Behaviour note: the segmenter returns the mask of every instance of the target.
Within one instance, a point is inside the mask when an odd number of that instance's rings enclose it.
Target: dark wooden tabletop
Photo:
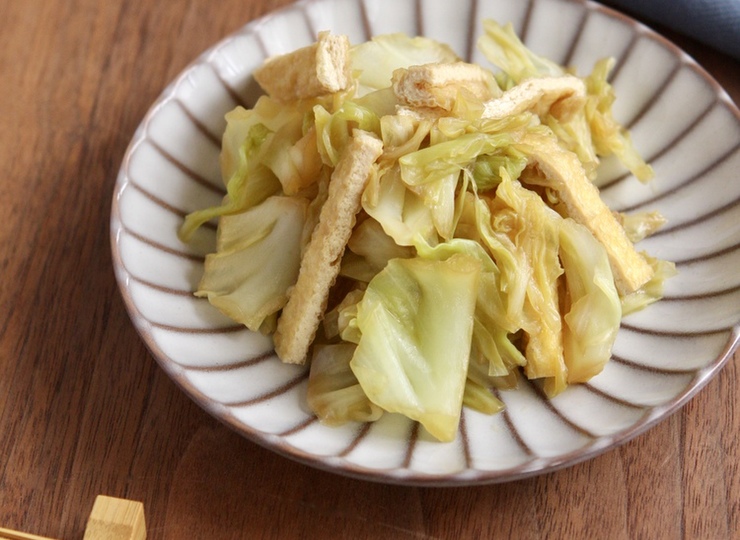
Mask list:
[[[409,539],[446,538],[740,538],[740,400],[738,355],[685,407],[633,441],[590,461],[551,474],[501,485],[444,489],[389,486],[350,479],[295,463],[241,437],[199,409],[162,371],[145,348],[127,314],[114,278],[109,245],[110,202],[117,172],[128,143],[146,111],[167,83],[201,51],[247,22],[285,4],[288,0],[5,0],[0,3],[0,357],[0,526],[59,539],[81,538],[96,495],[102,494],[143,501],[149,538],[386,538]],[[740,64],[696,42],[669,35],[692,55],[740,102]]]

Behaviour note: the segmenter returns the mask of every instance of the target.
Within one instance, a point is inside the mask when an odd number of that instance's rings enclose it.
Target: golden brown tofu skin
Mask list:
[[[370,133],[356,129],[331,177],[327,199],[322,208],[319,219],[302,259],[297,282],[289,293],[289,299],[278,321],[274,339],[276,353],[284,363],[305,364],[309,350],[325,312],[330,290],[339,274],[341,259],[352,232],[361,204],[361,196],[373,169],[374,164],[383,151],[382,142]]]
[[[255,79],[266,93],[276,100],[285,102],[316,97],[345,90],[351,84],[350,63],[350,42],[346,35],[333,35],[328,32],[320,32],[317,41],[313,44],[290,53],[270,58],[254,72]]]
[[[528,111],[531,111],[541,116],[547,113],[551,114],[559,120],[566,121],[577,111],[581,109],[586,97],[586,88],[582,80],[574,76],[567,76],[537,78],[524,81],[507,91],[500,97],[487,102],[482,117],[488,119],[498,119]]]
[[[518,145],[522,151],[528,154],[530,160],[538,169],[544,179],[544,185],[555,189],[567,208],[569,216],[589,229],[596,239],[600,241],[606,249],[614,276],[616,288],[622,296],[632,293],[647,283],[653,276],[654,270],[644,257],[637,252],[622,226],[613,213],[601,199],[598,189],[588,178],[580,162],[575,154],[562,148],[555,138],[541,134],[527,133]]]
[[[446,110],[452,110],[459,93],[465,91],[481,101],[487,101],[499,95],[500,91],[491,72],[477,65],[463,62],[418,65],[403,69],[399,69],[394,72],[392,81],[394,93],[404,103],[417,107],[440,108]]]

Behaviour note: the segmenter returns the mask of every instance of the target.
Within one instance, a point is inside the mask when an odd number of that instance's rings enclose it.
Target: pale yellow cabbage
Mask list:
[[[218,230],[216,251],[206,257],[204,274],[198,286],[196,296],[207,297],[210,303],[236,321],[255,331],[259,331],[266,319],[283,308],[287,300],[287,289],[296,281],[300,262],[300,245],[308,203],[306,199],[296,197],[272,196],[260,204],[241,213],[222,216]]]
[[[524,319],[522,328],[526,335],[525,344],[525,354],[527,361],[524,372],[530,379],[545,379],[545,391],[550,395],[555,395],[567,387],[567,371],[563,355],[562,328],[558,291],[558,280],[563,271],[559,258],[559,229],[563,218],[545,204],[541,197],[534,192],[523,187],[519,182],[507,178],[504,172],[504,179],[497,189],[495,198],[502,202],[513,212],[511,216],[512,226],[509,235],[517,250],[521,252],[532,276],[527,282],[523,311]]]
[[[341,425],[347,422],[371,422],[380,418],[383,413],[382,409],[370,401],[360,386],[349,365],[356,347],[353,343],[334,344],[317,346],[312,357],[306,397],[308,405],[323,424],[330,425]]]
[[[350,365],[360,384],[371,401],[387,411],[402,414],[420,422],[432,435],[442,441],[451,441],[457,432],[466,379],[477,294],[477,284],[480,268],[478,261],[466,255],[455,255],[443,261],[420,259],[394,259],[371,281],[357,309],[357,325],[361,336]]]
[[[391,87],[392,74],[396,69],[431,63],[451,63],[459,59],[455,52],[447,45],[425,37],[410,37],[402,33],[395,33],[376,36],[370,40],[351,48],[351,68],[355,77],[358,96],[362,96],[370,92]]]
[[[570,219],[564,219],[560,226],[560,258],[564,267],[566,290],[563,322],[563,354],[568,373],[567,380],[569,384],[586,382],[599,373],[611,356],[611,352],[622,318],[621,302],[615,285],[606,250],[593,236],[588,229]]]

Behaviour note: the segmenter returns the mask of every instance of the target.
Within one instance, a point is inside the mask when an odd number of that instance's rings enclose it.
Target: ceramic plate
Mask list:
[[[456,485],[506,481],[547,472],[591,458],[636,436],[686,403],[730,358],[740,336],[740,168],[740,114],[724,91],[685,53],[644,26],[599,5],[568,0],[306,0],[250,23],[201,55],[162,93],[136,132],[120,170],[112,207],[112,247],[117,279],[135,327],[163,369],[205,410],[248,438],[286,456],[320,468],[360,478],[401,484]],[[450,44],[463,58],[486,64],[474,45],[485,17],[512,23],[524,42],[536,52],[587,74],[599,58],[612,55],[617,61],[611,79],[616,91],[615,116],[630,129],[637,147],[657,171],[655,181],[644,186],[610,160],[603,163],[598,179],[605,202],[618,211],[660,210],[669,220],[667,227],[637,247],[676,263],[680,274],[667,282],[665,300],[625,318],[606,370],[587,384],[572,387],[549,402],[524,380],[517,390],[500,392],[506,411],[492,417],[464,409],[457,439],[445,444],[433,441],[417,424],[390,414],[373,424],[328,428],[319,423],[305,407],[307,368],[282,364],[274,355],[271,339],[238,326],[192,295],[216,236],[213,229],[204,230],[193,245],[182,244],[175,234],[186,213],[220,201],[224,193],[219,172],[219,145],[226,112],[237,105],[252,106],[259,90],[249,74],[267,57],[310,44],[321,29],[347,34],[354,44],[367,40],[371,35],[399,31],[414,35],[425,35]]]

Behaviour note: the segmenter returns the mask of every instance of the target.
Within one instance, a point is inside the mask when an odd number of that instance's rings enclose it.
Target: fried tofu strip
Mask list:
[[[274,340],[276,353],[284,363],[305,364],[308,352],[324,314],[330,290],[338,275],[342,256],[353,229],[361,204],[361,197],[375,162],[383,151],[382,141],[367,132],[356,129],[331,177],[327,199],[321,210],[319,219],[302,259],[296,284],[289,293],[289,299],[278,320]]]
[[[513,87],[501,96],[486,103],[482,118],[487,119],[498,119],[528,111],[541,115],[548,112],[561,121],[567,121],[574,113],[582,108],[586,98],[586,87],[582,80],[574,76],[567,75],[559,77],[547,77],[530,79]]]
[[[447,110],[452,110],[459,91],[464,90],[483,101],[487,101],[498,95],[500,91],[492,73],[477,65],[463,62],[418,65],[396,70],[393,74],[392,81],[394,93],[401,101],[413,106],[420,107],[441,108]]]
[[[270,97],[284,102],[315,97],[344,90],[348,87],[351,81],[350,64],[350,42],[346,35],[333,35],[328,32],[320,32],[316,43],[287,54],[270,58],[254,72],[255,79]]]
[[[562,148],[554,138],[542,134],[528,133],[522,139],[518,146],[537,167],[546,180],[543,184],[556,190],[572,218],[589,229],[596,239],[600,241],[606,249],[618,291],[622,295],[632,293],[648,282],[654,274],[654,270],[643,256],[638,253],[619,222],[615,216],[602,200],[597,189],[589,179],[576,155]]]

